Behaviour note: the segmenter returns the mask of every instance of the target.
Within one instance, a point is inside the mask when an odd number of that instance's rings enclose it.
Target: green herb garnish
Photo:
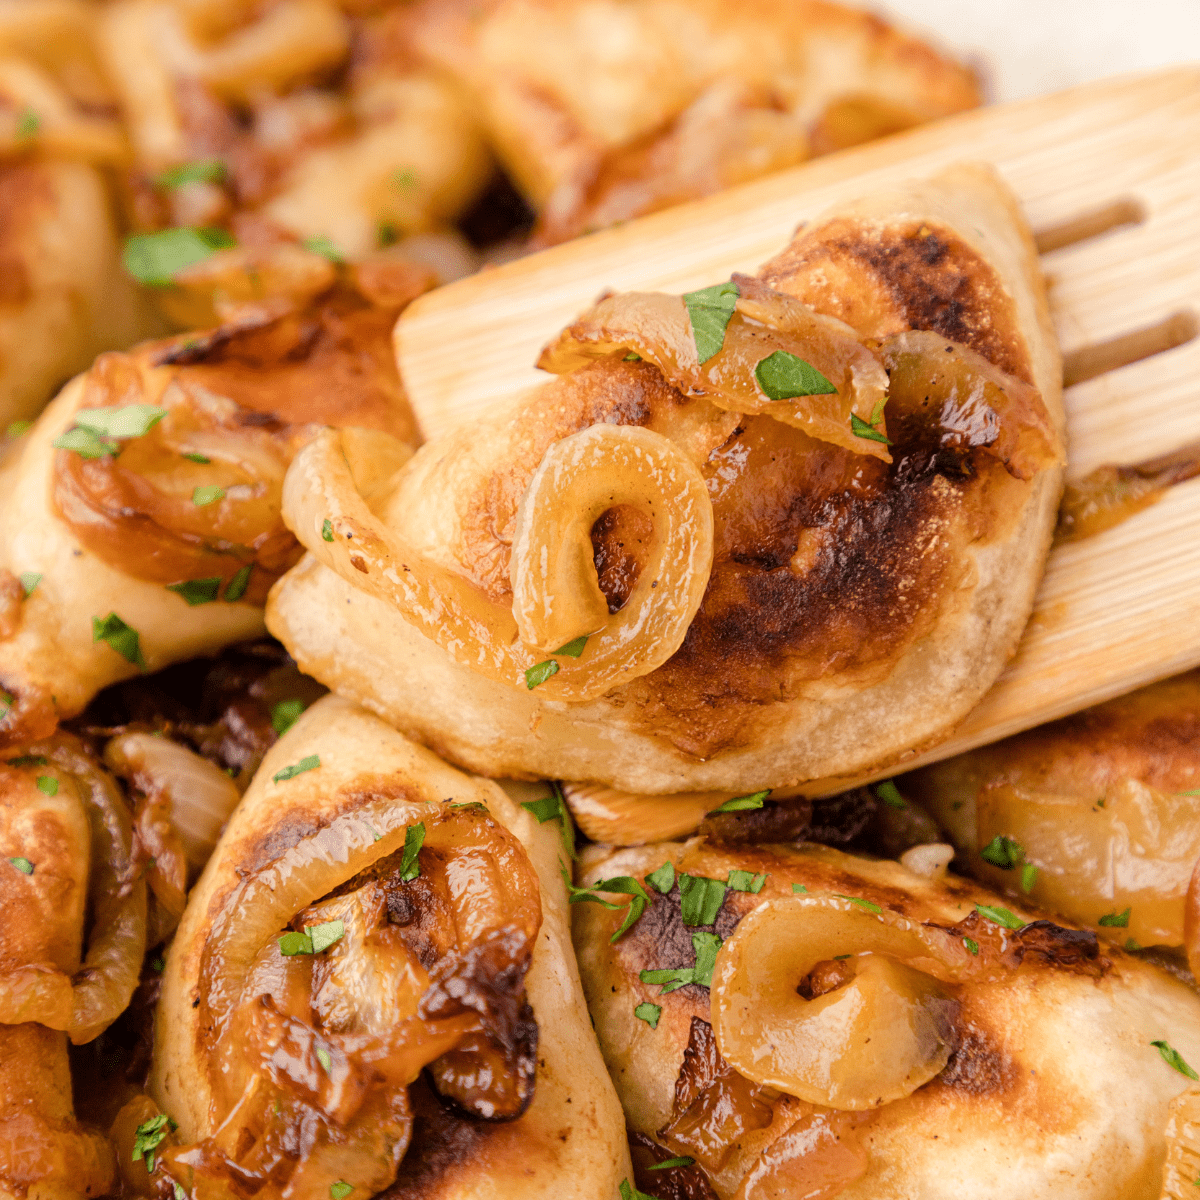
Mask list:
[[[39,790],[47,796],[52,797],[56,795],[59,789],[59,782],[56,777],[48,775],[37,776],[36,785]]]
[[[426,836],[426,830],[423,822],[407,827],[402,857],[400,867],[400,877],[403,882],[408,882],[419,877],[420,871],[418,856]]]
[[[120,447],[118,443],[110,439],[101,439],[88,429],[72,428],[52,440],[51,447],[76,453],[82,458],[90,460],[119,453]]]
[[[17,420],[10,423],[6,428],[5,435],[6,439],[15,439],[24,435],[32,426],[32,422],[28,420]]]
[[[1021,872],[1021,885],[1022,891],[1028,894],[1032,889],[1036,882],[1039,871],[1038,867],[1031,863],[1026,862],[1022,867]]]
[[[331,1200],[345,1200],[354,1190],[354,1186],[344,1181],[339,1180],[331,1184],[329,1189]]]
[[[681,872],[678,877],[681,913],[684,924],[690,926],[704,926],[714,924],[723,902],[728,887],[723,881],[701,876],[693,876]]]
[[[27,107],[20,113],[16,123],[15,136],[17,141],[26,141],[32,139],[39,131],[41,124],[40,116],[31,108]]]
[[[814,395],[837,394],[837,389],[823,374],[809,363],[790,352],[779,350],[759,361],[755,369],[755,377],[763,393],[772,401],[779,401]]]
[[[558,782],[552,782],[553,795],[539,800],[521,803],[521,807],[530,812],[540,824],[553,819],[560,819],[563,844],[570,858],[576,859],[576,841],[574,824],[568,807]]]
[[[647,1195],[639,1190],[629,1182],[628,1178],[624,1178],[619,1185],[619,1193],[622,1200],[655,1200],[655,1198]]]
[[[321,534],[324,541],[329,542],[333,542],[334,538],[332,523],[327,517],[323,522]]]
[[[646,881],[657,891],[661,894],[669,894],[675,882],[675,866],[668,861],[645,877]]]
[[[342,263],[346,261],[345,256],[342,252],[329,238],[321,236],[316,236],[305,239],[303,243],[305,249],[312,253],[319,255],[334,263]]]
[[[104,619],[92,617],[93,635],[93,643],[103,641],[128,662],[137,666],[144,672],[146,665],[140,646],[138,633],[124,622],[115,612],[110,612]]]
[[[839,894],[834,893],[835,896],[848,901],[867,912],[878,914],[882,912],[880,905],[862,898]]]
[[[225,495],[224,487],[217,485],[207,485],[194,488],[192,496],[193,504],[198,507],[205,507],[221,500]]]
[[[206,465],[211,463],[211,459],[200,453],[185,453],[181,456],[187,460],[199,464]]]
[[[560,668],[556,660],[551,659],[535,665],[525,671],[525,677],[528,690],[532,690],[540,685],[559,672]]]
[[[1098,921],[1098,925],[1102,927],[1128,928],[1129,920],[1131,913],[1131,908],[1127,907],[1123,912],[1119,913],[1114,912],[1101,916]]]
[[[736,797],[724,802],[706,815],[710,816],[727,813],[762,809],[765,800],[771,793],[771,789],[766,789],[755,793]]]
[[[141,283],[151,287],[166,287],[172,284],[175,276],[186,268],[208,259],[216,251],[236,246],[236,241],[231,234],[219,228],[182,228],[163,229],[157,232],[133,235],[126,239],[123,255],[123,263],[127,272]]]
[[[195,182],[208,182],[221,183],[226,179],[228,172],[226,164],[218,159],[207,159],[179,165],[167,169],[155,176],[154,181],[157,186],[171,189]]]
[[[321,1066],[327,1075],[331,1075],[332,1061],[329,1051],[323,1047],[316,1047],[315,1054]]]
[[[277,772],[273,777],[274,782],[283,782],[291,779],[303,773],[316,768],[320,767],[320,759],[318,755],[311,755],[303,758],[298,762],[290,765]]]
[[[722,940],[717,934],[699,930],[691,936],[696,959],[694,966],[690,967],[648,971],[640,971],[639,978],[644,983],[661,985],[661,996],[692,983],[707,987],[711,986],[713,968]]]
[[[1019,918],[1008,909],[1000,906],[991,906],[976,904],[976,909],[981,916],[1006,929],[1014,931],[1023,928],[1026,922]]]
[[[979,852],[981,857],[984,861],[1001,869],[1007,870],[1012,868],[1024,861],[1025,853],[1024,848],[1016,841],[1006,836],[998,835],[984,848]]]
[[[410,168],[402,168],[394,173],[392,177],[392,181],[395,186],[401,190],[409,191],[415,189],[418,184],[417,174]]]
[[[1128,952],[1136,952],[1141,950],[1144,948],[1133,937],[1128,937],[1124,945],[1124,949]]]
[[[196,606],[214,602],[217,600],[222,578],[218,576],[208,578],[186,581],[170,585],[166,585],[166,589],[181,596],[189,606]]]
[[[964,936],[962,940],[964,945],[972,955],[978,955],[979,951],[979,945],[975,940]]]
[[[302,932],[290,931],[280,936],[278,940],[281,955],[290,956],[301,954],[318,954],[329,948],[346,934],[343,920],[337,919],[305,927]]]
[[[663,1170],[689,1166],[695,1164],[695,1159],[689,1156],[678,1156],[652,1165],[647,1169],[654,1170]]]
[[[644,1002],[637,1005],[634,1010],[635,1017],[647,1023],[652,1029],[656,1029],[662,1011],[662,1007],[649,1002]]]
[[[238,571],[232,578],[227,587],[223,598],[225,602],[233,603],[240,600],[247,590],[253,564],[247,564]]]
[[[764,873],[753,875],[747,871],[734,869],[729,872],[727,886],[733,890],[755,894],[760,893],[768,876]]]
[[[43,766],[47,765],[49,760],[45,756],[37,755],[26,755],[17,757],[9,760],[5,760],[5,765],[15,768],[20,768],[32,766]]]
[[[806,886],[802,884],[792,883],[792,894],[808,894],[808,890]]]
[[[889,807],[902,811],[908,807],[892,779],[882,782],[875,786],[874,790],[876,797]]]
[[[33,874],[34,868],[33,864],[26,858],[22,856],[10,857],[8,860],[14,867],[22,873],[28,876]]]
[[[24,572],[19,575],[19,579],[24,593],[24,598],[28,599],[37,588],[43,577],[42,573],[28,572]]]
[[[303,712],[305,707],[304,702],[299,699],[289,699],[278,702],[271,709],[271,721],[274,731],[281,736],[292,726]]]
[[[886,435],[864,421],[852,412],[850,418],[852,433],[857,437],[878,442],[888,446],[892,444]]]
[[[689,316],[700,365],[704,364],[721,350],[727,328],[733,314],[740,291],[737,285],[731,281],[688,293],[682,297]]]
[[[567,643],[554,652],[555,654],[562,655],[578,659],[582,654],[586,644],[590,635],[581,635]]]
[[[629,876],[616,877],[599,881],[590,887],[578,887],[574,885],[560,859],[560,869],[567,889],[570,904],[586,902],[598,904],[612,911],[626,910],[626,917],[610,939],[610,943],[616,943],[643,914],[651,899],[639,881]],[[599,896],[599,891],[631,896],[628,905],[621,905],[605,900]]]
[[[148,1173],[152,1173],[155,1166],[155,1151],[169,1133],[178,1128],[177,1124],[164,1112],[138,1125],[135,1131],[135,1140],[132,1151],[131,1161],[136,1163],[140,1160],[145,1163]]]
[[[1163,1040],[1156,1040],[1149,1044],[1157,1048],[1163,1060],[1176,1071],[1194,1081],[1200,1081],[1200,1077],[1197,1073],[1182,1057],[1180,1053]]]

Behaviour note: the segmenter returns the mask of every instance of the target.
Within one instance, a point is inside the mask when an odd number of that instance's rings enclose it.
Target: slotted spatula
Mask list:
[[[486,271],[425,296],[406,311],[395,332],[402,373],[425,436],[434,438],[547,376],[532,368],[542,345],[606,289],[683,292],[756,269],[788,242],[796,225],[837,203],[903,179],[928,175],[956,161],[991,161],[1015,190],[1038,237],[1065,365],[1070,480],[1106,463],[1132,464],[1200,440],[1200,71],[1198,67],[1104,81],[1041,99],[979,110],[816,162]],[[1092,704],[1200,663],[1200,480],[1173,487],[1161,501],[1102,534],[1053,549],[1030,623],[1014,660],[953,738],[905,767],[942,758]]]

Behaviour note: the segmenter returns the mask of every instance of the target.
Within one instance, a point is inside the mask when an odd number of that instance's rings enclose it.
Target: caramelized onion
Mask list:
[[[1200,1178],[1200,1088],[1192,1087],[1179,1094],[1170,1104],[1165,1136],[1167,1152],[1160,1200],[1183,1200],[1196,1192],[1196,1180]]]
[[[934,948],[928,931],[888,912],[873,914],[843,898],[799,896],[766,902],[744,918],[718,953],[711,993],[713,1026],[722,1055],[745,1077],[816,1104],[851,1110],[872,1108],[910,1094],[941,1071],[951,1054],[950,1023],[952,1004],[933,977],[908,963],[929,964]],[[848,979],[827,990],[813,988],[810,1000],[798,989],[820,964],[837,962]]]
[[[666,438],[642,428],[598,424],[559,441],[548,449],[526,490],[518,511],[511,563],[513,611],[522,641],[536,650],[550,653],[576,638],[603,630],[603,636],[589,641],[583,656],[589,669],[620,683],[661,665],[680,646],[703,596],[712,563],[712,506],[701,472]],[[636,508],[652,518],[653,528],[648,554],[634,589],[619,612],[609,615],[607,600],[598,586],[590,529],[603,512],[620,504]]]
[[[1200,981],[1200,859],[1198,859],[1192,873],[1185,901],[1184,924],[1184,945],[1190,969],[1195,977]]]
[[[395,606],[408,621],[458,661],[489,677],[525,687],[525,672],[546,657],[521,644],[514,613],[493,602],[461,574],[436,564],[376,517],[361,495],[355,476],[369,471],[369,455],[386,453],[388,439],[382,436],[352,446],[338,430],[326,429],[297,455],[284,484],[284,517],[299,539],[317,559],[356,586]],[[519,568],[514,554],[513,578],[521,587],[522,611],[536,610],[536,587],[548,588],[561,582],[562,572],[553,581],[537,579],[531,553],[542,537],[548,549],[551,531],[541,533],[548,516],[537,500],[554,496],[557,464],[570,463],[577,449],[589,470],[603,471],[606,453],[618,447],[631,472],[659,473],[654,485],[662,490],[662,503],[655,502],[656,529],[662,527],[664,575],[644,570],[630,602],[616,618],[590,637],[581,658],[556,658],[559,669],[539,686],[544,698],[584,701],[655,668],[677,649],[705,588],[711,560],[711,508],[699,472],[663,437],[642,429],[603,426],[585,430],[559,443],[529,506],[522,509],[526,541]],[[574,628],[584,617],[573,603],[563,627],[575,630],[571,637],[595,630]],[[582,544],[572,537],[569,545],[591,557],[586,524]],[[593,604],[600,595],[593,568],[588,583]],[[553,631],[540,619],[530,631],[540,637]],[[570,579],[584,576],[583,564],[572,574],[567,558],[563,570]]]
[[[868,1155],[856,1136],[849,1113],[814,1112],[800,1118],[765,1150],[746,1174],[737,1200],[832,1200],[868,1170]]]
[[[542,353],[537,366],[560,375],[596,359],[633,351],[659,368],[671,384],[686,395],[703,395],[720,408],[739,413],[765,414],[834,445],[890,461],[885,442],[857,436],[852,429],[851,414],[885,434],[886,427],[876,410],[886,396],[888,383],[884,368],[849,325],[824,315],[748,276],[733,277],[741,293],[720,350],[701,365],[685,300],[660,293],[627,293],[607,297],[562,333]],[[794,355],[818,370],[836,389],[835,393],[772,401],[759,385],[756,374],[758,363],[779,351]]]

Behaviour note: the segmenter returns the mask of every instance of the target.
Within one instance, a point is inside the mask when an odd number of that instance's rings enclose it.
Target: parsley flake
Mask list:
[[[329,1193],[332,1200],[345,1200],[354,1190],[354,1186],[342,1180],[338,1180],[330,1185]]]
[[[323,1047],[316,1047],[315,1054],[321,1066],[327,1075],[331,1075],[332,1061],[329,1051]]]
[[[289,957],[302,954],[313,954],[312,940],[307,932],[297,931],[288,931],[278,937],[278,944],[281,955]]]
[[[755,793],[731,798],[707,814],[709,816],[720,814],[761,809],[765,800],[771,793],[771,789],[766,789]]]
[[[327,517],[323,522],[321,533],[322,539],[327,542],[333,542],[334,538],[332,523]]]
[[[52,440],[51,444],[53,448],[74,452],[84,459],[90,460],[118,453],[120,448],[118,443],[110,439],[100,439],[90,430],[76,427],[68,430]]]
[[[28,859],[22,856],[10,857],[8,860],[17,870],[26,875],[32,875],[34,871],[34,866]]]
[[[236,241],[231,234],[221,228],[193,228],[181,227],[161,230],[156,232],[132,235],[126,240],[122,260],[127,272],[141,283],[151,287],[165,287],[173,284],[174,276],[186,268],[207,259],[216,251],[236,246]]]
[[[734,869],[729,872],[727,886],[733,890],[755,894],[760,893],[768,876],[764,873],[753,875],[747,871]]]
[[[47,765],[49,760],[45,756],[37,755],[27,755],[5,760],[5,765],[15,768],[19,768],[33,766],[43,766]]]
[[[701,876],[693,876],[681,872],[678,877],[682,922],[688,926],[705,926],[714,924],[725,897],[728,885],[719,880]]]
[[[596,903],[611,911],[626,910],[626,916],[609,941],[615,944],[643,914],[651,899],[639,881],[629,876],[615,877],[598,881],[592,887],[577,887],[571,880],[560,859],[560,870],[568,892],[569,904],[584,903]],[[616,893],[631,896],[628,905],[621,905],[603,899],[598,892]]]
[[[586,644],[590,635],[582,635],[566,643],[553,653],[578,659],[582,654]]]
[[[271,709],[271,721],[274,731],[281,736],[292,726],[303,712],[305,707],[304,702],[299,699],[289,699],[278,702]]]
[[[642,356],[632,351],[625,355],[622,361],[627,362],[638,362],[643,361]]]
[[[975,940],[964,936],[962,940],[964,945],[971,954],[977,956],[979,952],[979,945]]]
[[[206,182],[221,183],[226,179],[228,172],[226,164],[218,159],[206,159],[178,165],[167,169],[155,176],[154,181],[157,186],[169,189],[174,189],[193,182]]]
[[[846,900],[867,912],[878,914],[882,912],[881,906],[863,898],[856,897],[834,893],[836,897]]]
[[[218,576],[208,578],[186,581],[170,585],[166,585],[166,589],[181,596],[189,606],[196,606],[214,602],[217,600],[222,578]]]
[[[232,603],[240,600],[247,590],[253,564],[247,564],[234,575],[228,584],[223,598],[225,602]]]
[[[406,828],[405,840],[400,867],[400,877],[403,882],[408,882],[419,877],[420,872],[418,856],[426,836],[426,830],[423,823],[419,823]]]
[[[15,439],[24,435],[32,426],[32,422],[28,420],[16,420],[9,424],[5,432],[6,439]]]
[[[55,796],[59,789],[59,782],[56,777],[48,775],[37,776],[36,785],[39,791],[49,797]]]
[[[792,894],[808,894],[808,890],[806,886],[802,884],[794,883],[792,885]]]
[[[334,263],[344,263],[346,259],[344,254],[332,240],[323,236],[314,236],[306,239],[303,243],[304,248],[310,252],[321,256]]]
[[[879,442],[885,445],[893,444],[887,436],[857,416],[857,414],[851,413],[850,418],[851,429],[854,436],[864,439]]]
[[[1027,862],[1022,866],[1021,875],[1021,885],[1022,891],[1028,894],[1032,889],[1036,882],[1039,872],[1038,866]]]
[[[689,984],[695,984],[706,987],[710,987],[717,954],[723,940],[714,933],[699,931],[691,935],[696,959],[693,967],[673,968],[640,972],[639,977],[642,982],[661,986],[660,995],[664,995]]]
[[[655,1200],[655,1198],[647,1195],[639,1190],[629,1182],[628,1178],[624,1178],[619,1185],[619,1193],[622,1200]]]
[[[11,710],[14,703],[14,696],[0,689],[0,721],[4,720],[8,715]]]
[[[560,668],[556,660],[551,659],[535,665],[525,671],[525,677],[528,690],[532,690],[540,685],[559,672]]]
[[[695,1164],[695,1159],[689,1156],[679,1156],[654,1164],[647,1168],[651,1170],[663,1170],[689,1166]]]
[[[980,856],[984,861],[1001,869],[1007,870],[1012,868],[1024,861],[1025,852],[1022,846],[1014,840],[1006,836],[996,835],[989,844],[980,851]]]
[[[137,1126],[131,1158],[132,1162],[144,1161],[149,1174],[153,1172],[155,1167],[155,1150],[170,1133],[179,1127],[166,1113],[161,1113]]]
[[[647,1023],[652,1029],[656,1029],[662,1011],[662,1007],[647,1001],[637,1005],[634,1010],[635,1017]]]
[[[35,137],[39,130],[41,125],[40,117],[32,108],[26,107],[20,114],[16,122],[15,135],[17,141],[27,141]]]
[[[167,415],[167,409],[160,406],[144,404],[133,404],[122,406],[108,406],[81,409],[75,415],[74,422],[76,426],[89,430],[100,437],[127,439],[144,436]]]
[[[93,643],[103,641],[122,657],[142,670],[146,670],[146,664],[140,647],[139,634],[124,622],[115,612],[110,612],[104,619],[92,617],[93,635]]]
[[[1128,952],[1136,952],[1141,950],[1144,948],[1133,937],[1128,937],[1124,945],[1124,949]]]
[[[530,812],[540,824],[553,819],[560,819],[563,844],[570,858],[574,860],[577,856],[574,823],[559,784],[552,782],[553,795],[538,800],[521,803],[521,807]]]
[[[763,393],[773,402],[807,396],[837,394],[837,389],[823,374],[809,363],[790,352],[779,350],[759,361],[755,369],[755,377]]]
[[[24,598],[28,599],[36,589],[44,576],[40,573],[30,572],[24,572],[19,575],[19,579],[24,593]]]
[[[874,791],[877,798],[889,807],[899,810],[907,809],[907,803],[903,798],[893,780],[886,780],[875,786]]]
[[[737,284],[731,281],[684,294],[682,298],[689,316],[700,365],[704,364],[721,350],[727,328],[733,314],[740,291]]]
[[[1102,927],[1128,928],[1129,920],[1131,913],[1131,908],[1127,907],[1123,912],[1119,913],[1114,912],[1101,916],[1098,921],[1098,925]]]
[[[417,174],[410,168],[402,168],[394,173],[392,177],[392,184],[402,191],[410,191],[415,189],[418,184]]]
[[[668,894],[674,886],[675,880],[675,867],[671,862],[667,861],[654,871],[645,876],[646,881],[657,891],[661,894]]]
[[[1200,1077],[1197,1073],[1182,1057],[1180,1053],[1163,1040],[1156,1040],[1149,1044],[1158,1049],[1161,1057],[1168,1065],[1181,1074],[1194,1081],[1200,1081]]]
[[[305,772],[320,767],[320,755],[311,755],[303,758],[298,762],[290,765],[282,769],[273,776],[273,781],[277,783],[289,780]]]
[[[192,499],[194,505],[198,507],[204,507],[220,501],[225,495],[224,487],[217,485],[198,486],[193,490]]]
[[[211,459],[202,454],[189,452],[182,455],[183,458],[194,463],[206,465],[211,463]]]
[[[1014,931],[1023,928],[1026,923],[1006,908],[999,906],[991,906],[976,904],[975,906],[980,915],[992,922],[1006,929]]]

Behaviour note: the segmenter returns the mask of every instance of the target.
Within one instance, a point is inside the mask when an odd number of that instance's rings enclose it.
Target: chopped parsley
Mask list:
[[[1025,853],[1024,848],[1014,840],[1006,836],[998,835],[985,847],[980,852],[980,857],[986,862],[1001,869],[1007,870],[1012,868],[1024,861]]]
[[[90,430],[79,428],[72,428],[52,440],[51,445],[55,448],[73,452],[85,459],[95,459],[108,455],[116,455],[120,450],[119,444],[110,439],[100,439]]]
[[[155,1167],[155,1151],[165,1138],[179,1126],[166,1113],[161,1113],[137,1126],[131,1158],[132,1162],[144,1161],[149,1174],[153,1172]]]
[[[1124,949],[1128,952],[1136,952],[1141,950],[1144,948],[1133,937],[1128,937],[1124,945]]]
[[[196,606],[214,602],[217,600],[222,578],[218,576],[208,578],[186,581],[166,586],[166,590],[176,593],[184,599],[189,606]]]
[[[323,540],[327,542],[333,542],[334,536],[331,521],[327,518],[323,521],[321,533]]]
[[[652,1165],[647,1169],[654,1170],[663,1170],[689,1166],[695,1164],[695,1159],[689,1156],[674,1157]]]
[[[1030,893],[1036,882],[1039,872],[1038,867],[1031,863],[1026,862],[1022,867],[1021,874],[1021,888],[1026,894]]]
[[[1149,1044],[1158,1049],[1161,1057],[1168,1065],[1181,1074],[1194,1081],[1200,1081],[1200,1077],[1197,1073],[1182,1057],[1180,1053],[1163,1040],[1155,1040]]]
[[[560,869],[567,888],[570,905],[585,902],[598,904],[612,912],[626,908],[626,917],[610,939],[610,943],[616,943],[643,914],[651,899],[639,881],[629,876],[616,877],[599,881],[591,887],[578,887],[574,885],[560,859]],[[599,891],[631,896],[628,905],[621,905],[605,900],[599,896]]]
[[[977,956],[979,952],[979,945],[974,939],[964,936],[962,940],[964,945],[971,954]]]
[[[10,694],[0,689],[0,720],[5,719],[11,710],[14,702],[14,697]]]
[[[734,869],[729,872],[727,886],[732,890],[756,894],[760,893],[768,876],[764,873],[753,875],[747,871]]]
[[[725,898],[727,886],[724,882],[712,878],[689,875],[681,872],[678,877],[681,913],[684,924],[690,926],[713,925]]]
[[[315,1054],[321,1066],[327,1075],[331,1075],[332,1061],[329,1051],[323,1047],[316,1047]]]
[[[19,579],[26,599],[30,597],[39,585],[43,577],[42,573],[28,572],[24,572],[19,575]]]
[[[206,465],[211,463],[211,459],[200,453],[189,452],[182,455],[183,458],[194,463]]]
[[[1101,916],[1098,921],[1098,925],[1102,927],[1128,928],[1129,920],[1131,913],[1131,908],[1127,907],[1123,912],[1119,913],[1114,912]]]
[[[193,490],[192,499],[194,505],[198,507],[205,507],[221,500],[225,495],[224,487],[217,485],[207,485],[197,487]]]
[[[833,895],[839,898],[846,900],[867,912],[878,914],[882,912],[881,906],[863,898],[856,897],[834,893]]]
[[[59,788],[59,782],[56,777],[49,775],[37,776],[36,783],[37,788],[45,795],[51,797],[55,796],[58,792]]]
[[[532,690],[540,685],[559,672],[560,668],[556,660],[551,659],[535,665],[525,671],[527,689]]]
[[[669,894],[675,882],[675,867],[671,862],[667,861],[654,871],[645,876],[646,881],[657,891],[661,894]]]
[[[420,877],[420,870],[418,856],[426,837],[426,830],[423,822],[407,827],[400,867],[400,877],[404,883]]]
[[[582,635],[566,643],[553,653],[578,659],[582,654],[586,644],[590,635]]]
[[[1006,908],[999,906],[991,906],[976,904],[975,907],[979,914],[995,924],[1012,931],[1019,930],[1027,923]]]
[[[877,798],[889,807],[899,810],[907,809],[907,803],[903,798],[893,780],[886,780],[876,785],[874,791]]]
[[[222,183],[229,173],[226,164],[218,159],[206,159],[178,165],[167,169],[155,176],[154,181],[157,186],[169,189],[174,189],[193,182],[205,182]]]
[[[850,418],[851,429],[854,436],[868,440],[879,442],[885,445],[892,445],[890,439],[883,433],[857,416],[857,414],[851,413]]]
[[[146,664],[140,646],[139,636],[136,630],[127,625],[115,612],[111,612],[104,618],[92,617],[93,643],[103,641],[128,662],[137,666],[142,670],[146,670]]]
[[[279,702],[272,707],[270,712],[272,726],[277,735],[282,736],[296,721],[303,712],[305,707],[304,702],[299,699],[288,699]]]
[[[619,1185],[619,1193],[622,1200],[655,1200],[655,1198],[647,1195],[639,1190],[629,1182],[628,1178],[624,1178]]]
[[[22,856],[10,857],[8,860],[17,870],[26,875],[32,875],[34,871],[34,866],[28,859]]]
[[[722,349],[726,331],[741,292],[737,285],[731,281],[688,293],[682,297],[689,316],[700,365],[704,364]]]
[[[321,762],[319,756],[314,754],[304,757],[299,761],[280,770],[273,777],[273,781],[277,783],[289,780],[303,773],[319,767]]]
[[[166,287],[172,284],[175,276],[184,269],[209,258],[214,252],[236,246],[236,241],[231,234],[220,228],[194,228],[183,227],[166,229],[151,233],[135,234],[127,238],[123,253],[123,263],[127,272],[141,283],[151,287]]]
[[[808,894],[808,890],[806,886],[802,884],[794,883],[792,885],[792,894]]]
[[[345,1200],[354,1190],[354,1186],[342,1180],[338,1180],[330,1185],[329,1191],[331,1200]]]
[[[21,112],[16,122],[15,135],[17,141],[27,141],[35,137],[41,126],[40,116],[31,107],[26,107]]]
[[[707,814],[709,816],[720,814],[761,809],[765,800],[771,793],[771,789],[765,789],[755,793],[731,798]]]
[[[565,798],[558,783],[552,782],[553,795],[534,801],[522,802],[520,806],[530,812],[541,825],[552,819],[560,819],[563,844],[569,856],[574,860],[577,856],[575,842],[575,828]]]
[[[24,435],[32,426],[32,422],[28,420],[17,420],[10,423],[7,427],[5,434],[6,438],[11,439],[15,439]]]
[[[755,369],[755,377],[763,393],[773,402],[807,396],[837,394],[837,389],[823,374],[809,363],[790,352],[779,350],[759,361]]]
[[[234,575],[228,584],[223,598],[227,602],[232,603],[241,599],[247,590],[253,564],[247,564]]]
[[[638,362],[643,361],[642,356],[636,353],[631,351],[624,356],[622,360],[624,362]]]
[[[662,1007],[647,1001],[637,1005],[634,1010],[635,1017],[647,1023],[652,1029],[656,1029],[662,1011]]]
[[[639,977],[642,982],[661,986],[660,995],[664,995],[689,984],[695,984],[706,987],[710,987],[717,954],[723,940],[714,933],[699,931],[692,934],[692,941],[696,959],[693,967],[641,971]]]
[[[157,956],[149,963],[151,970],[157,973],[162,973],[165,968],[165,962],[161,956]]]
[[[5,760],[5,765],[15,768],[19,768],[33,766],[43,766],[47,765],[49,760],[45,756],[37,755],[26,755],[17,757],[9,760]]]
[[[94,459],[119,453],[119,439],[129,439],[143,436],[167,415],[167,410],[159,406],[141,404],[80,409],[75,415],[73,426],[50,443],[56,448],[74,452],[84,459]]]
[[[418,179],[416,173],[410,168],[403,168],[396,171],[392,177],[392,184],[403,191],[410,191],[415,189],[418,185]]]
[[[343,253],[329,238],[322,236],[314,236],[306,239],[303,243],[304,248],[310,252],[321,256],[334,263],[342,263],[346,261]]]
[[[280,953],[285,956],[294,956],[300,954],[319,954],[334,944],[346,934],[343,920],[336,919],[305,927],[303,932],[290,931],[279,938]]]

